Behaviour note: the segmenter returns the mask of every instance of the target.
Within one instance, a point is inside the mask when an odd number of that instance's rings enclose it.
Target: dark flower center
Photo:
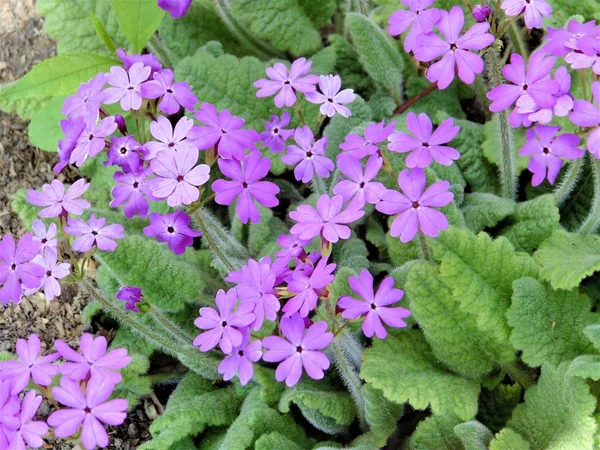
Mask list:
[[[427,148],[431,147],[430,146],[430,144],[426,142],[423,142],[422,145]]]
[[[222,321],[221,325],[223,328],[227,326],[227,321]]]
[[[287,80],[282,84],[286,85],[290,85],[291,84],[290,80]]]
[[[127,153],[127,149],[125,147],[121,147],[120,149],[120,153],[123,154],[123,155]]]
[[[185,178],[181,175],[180,174],[177,178],[177,179],[178,182],[182,182],[184,179]]]
[[[245,190],[246,189],[248,188],[248,184],[245,180],[242,184],[242,186]]]
[[[173,92],[174,91],[170,88],[166,90],[167,93],[172,94]]]
[[[458,48],[456,44],[454,43],[453,42],[450,46],[450,48],[452,51],[456,51]]]
[[[376,304],[372,303],[370,306],[370,307],[372,310],[376,310],[377,306]]]
[[[239,356],[242,357],[244,356],[244,354],[243,350],[239,350],[238,353]]]
[[[90,141],[94,139],[94,135],[92,134],[91,133],[88,137],[89,142]]]
[[[16,266],[17,268],[16,264],[13,263],[11,266],[11,270],[14,270],[12,271],[16,270]]]
[[[84,411],[86,414],[90,414],[91,413],[91,409],[88,407],[87,406],[84,410]]]
[[[302,353],[303,352],[303,348],[301,346],[297,346],[296,350],[298,353]]]
[[[416,209],[417,208],[420,206],[418,202],[419,201],[413,201],[412,203],[412,207]]]
[[[548,154],[550,153],[550,149],[546,147],[543,148],[543,152],[544,154]]]
[[[227,130],[226,130],[222,128],[220,130],[222,134],[227,134]]]
[[[129,91],[134,90],[134,87],[133,86],[129,86],[127,89],[127,90],[131,90]]]
[[[94,231],[91,232],[92,235],[97,236],[98,234],[98,232],[94,230]]]
[[[364,180],[363,182],[361,182],[359,186],[360,186],[361,189],[364,188],[365,184]]]
[[[274,134],[278,134],[279,129],[276,127],[274,129],[273,127],[273,132]]]
[[[168,145],[168,147],[172,148],[173,146],[174,148],[175,144],[174,142],[170,142]]]
[[[137,181],[133,183],[133,188],[138,188],[139,184]]]
[[[331,103],[333,103],[333,98],[327,98],[327,101]]]
[[[47,271],[46,274],[47,277],[49,277],[53,274],[52,273],[51,271]]]
[[[524,90],[522,91],[527,91],[529,86],[527,85],[529,84],[524,84],[522,88]]]
[[[309,158],[313,156],[313,155],[312,151],[308,151],[306,154],[307,157]]]
[[[169,226],[167,229],[168,232],[170,233],[174,233],[175,230],[174,229],[172,226]]]
[[[47,239],[45,238],[44,237],[41,241],[42,245],[43,244],[47,243]]]

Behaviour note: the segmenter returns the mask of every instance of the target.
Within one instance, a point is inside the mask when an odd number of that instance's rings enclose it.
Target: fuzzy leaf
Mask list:
[[[499,384],[491,390],[483,389],[479,401],[478,419],[487,425],[490,430],[497,432],[504,428],[511,416],[514,409],[521,401],[522,394],[523,390],[519,384],[509,385],[503,384]],[[503,379],[505,375],[504,371],[500,372]]]
[[[295,441],[276,431],[262,435],[255,443],[254,448],[256,450],[279,450],[283,449],[290,450],[301,450],[307,448],[300,445]]]
[[[461,207],[468,227],[473,232],[478,233],[486,228],[490,228],[495,226],[502,220],[515,213],[517,205],[513,200],[500,197],[487,193],[472,193],[465,195],[465,200]]]
[[[28,126],[28,134],[31,144],[43,150],[50,152],[58,152],[58,141],[64,137],[64,135],[60,126],[60,122],[64,117],[61,111],[65,97],[61,96],[52,98],[42,107],[34,113]]]
[[[467,422],[455,426],[453,430],[463,443],[465,450],[487,450],[490,442],[493,438],[493,435],[487,427],[481,423],[475,420]]]
[[[347,240],[341,241],[338,245],[334,246],[332,260],[337,263],[339,267],[347,267],[357,272],[361,270],[369,267],[368,251],[366,245],[362,240],[356,238],[352,238]]]
[[[553,14],[549,17],[544,19],[544,28],[549,26],[557,28],[564,27],[571,16],[580,15],[583,19],[581,22],[597,19],[600,15],[600,5],[594,0],[581,0],[575,4],[567,0],[549,0],[550,5],[553,7]]]
[[[371,384],[364,384],[363,391],[365,402],[365,418],[370,427],[370,432],[377,441],[378,447],[383,447],[390,436],[392,436],[396,430],[398,420],[401,416],[404,410],[403,405],[399,405],[386,399],[380,391],[373,388]]]
[[[331,34],[327,38],[336,54],[336,63],[334,73],[338,73],[342,79],[344,87],[352,89],[364,98],[372,97],[376,90],[371,79],[364,69],[359,60],[358,52],[346,38],[338,34]],[[389,92],[384,94],[389,100]],[[395,109],[395,103],[392,99],[391,101]]]
[[[123,33],[130,44],[134,53],[140,53],[143,49],[151,37],[156,31],[162,20],[165,13],[164,10],[160,9],[154,0],[109,0],[112,6],[117,20]]]
[[[298,0],[298,3],[316,28],[320,28],[330,22],[332,16],[335,12],[336,8],[336,0]]]
[[[485,131],[485,140],[482,145],[483,153],[489,162],[499,167],[500,165],[500,157],[499,152],[502,147],[501,141],[500,124],[499,117],[496,113],[491,120],[484,125]],[[515,129],[511,129],[511,148],[515,156],[516,165],[516,173],[519,174],[527,168],[528,158],[518,154],[518,151],[525,145],[525,133],[523,128]]]
[[[39,208],[26,201],[27,191],[22,188],[15,192],[12,196],[11,206],[12,210],[16,213],[24,225],[27,230],[31,230],[31,225],[38,217]]]
[[[397,267],[401,266],[408,262],[420,258],[419,249],[416,240],[406,243],[402,243],[398,237],[392,237],[388,232],[385,237],[388,247],[387,249],[392,263]]]
[[[600,380],[600,355],[581,355],[576,358],[571,362],[570,369],[571,374],[585,379],[589,378],[595,381]]]
[[[455,426],[463,422],[456,415],[452,414],[438,415],[434,414],[423,421],[419,423],[415,431],[410,438],[407,446],[408,450],[422,450],[426,449],[445,450],[465,450],[459,438],[453,432]]]
[[[489,450],[530,450],[531,448],[528,442],[524,439],[519,434],[512,430],[507,428],[496,434],[490,445]]]
[[[148,395],[152,392],[150,380],[146,375],[150,366],[150,362],[147,357],[137,354],[129,354],[133,357],[131,363],[125,368],[121,372],[123,379],[117,386],[113,394],[114,397],[127,399],[129,403],[129,410],[132,410],[138,403],[142,396]]]

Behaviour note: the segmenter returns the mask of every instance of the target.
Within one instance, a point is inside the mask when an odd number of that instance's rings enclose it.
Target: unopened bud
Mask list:
[[[473,8],[472,13],[472,15],[475,20],[480,23],[487,21],[487,19],[491,16],[492,10],[490,6],[486,5],[477,5]]]
[[[117,113],[114,117],[116,123],[119,130],[123,135],[127,135],[128,133],[127,127],[126,124],[125,119],[122,115],[118,114]]]

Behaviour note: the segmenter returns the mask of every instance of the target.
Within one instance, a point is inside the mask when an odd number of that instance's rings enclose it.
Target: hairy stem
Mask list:
[[[419,250],[419,254],[421,259],[427,261],[432,261],[433,263],[433,256],[429,247],[427,243],[425,235],[420,231],[416,234],[418,234]]]
[[[526,62],[528,61],[529,57],[527,46],[524,40],[520,29],[516,21],[511,21],[510,26],[508,31],[513,45],[517,53],[521,55]]]
[[[190,335],[179,327],[178,325],[172,322],[169,318],[164,315],[165,314],[153,305],[148,313],[152,319],[163,327],[175,338],[182,342],[183,344],[188,345],[192,343],[194,339],[194,337]]]
[[[312,191],[319,197],[327,192],[324,181],[319,175],[315,173],[312,180],[311,185]]]
[[[215,232],[219,232],[219,230],[213,230],[208,228],[205,222],[202,212],[204,208],[200,208],[196,211],[194,211],[192,216],[203,234],[202,238],[204,239],[212,253],[218,258],[228,271],[233,271],[237,268],[232,261],[230,261],[226,254],[222,251],[216,240],[211,233]]]
[[[559,206],[567,199],[569,195],[575,187],[580,175],[583,164],[583,158],[578,158],[580,159],[575,160],[570,163],[561,183],[554,192],[554,196],[557,206]]]
[[[600,224],[600,160],[596,160],[594,156],[588,153],[592,166],[594,179],[594,195],[589,214],[577,232],[579,234],[591,234],[595,232]]]

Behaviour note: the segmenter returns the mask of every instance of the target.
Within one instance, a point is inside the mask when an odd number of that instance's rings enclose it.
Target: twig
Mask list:
[[[426,88],[422,91],[399,106],[396,109],[392,114],[395,115],[401,114],[421,99],[437,89],[437,84],[433,83]]]

